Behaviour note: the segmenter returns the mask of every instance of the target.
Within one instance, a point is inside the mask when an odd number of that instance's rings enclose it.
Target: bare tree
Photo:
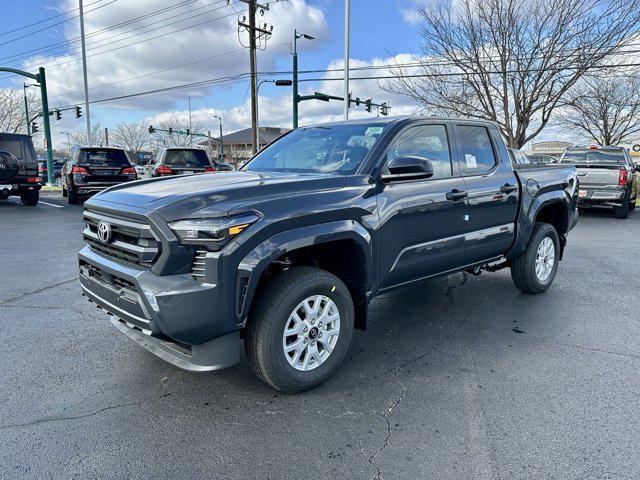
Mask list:
[[[509,146],[519,148],[541,132],[566,93],[590,70],[613,65],[615,55],[633,42],[640,23],[640,0],[455,0],[436,0],[435,6],[419,9],[422,20],[420,31],[422,55],[416,58],[419,66],[410,68],[397,64],[392,70],[394,79],[382,86],[389,91],[407,96],[419,102],[426,111],[448,115],[472,117],[496,121]]]
[[[199,123],[192,124],[190,128],[188,122],[176,118],[164,121],[158,123],[157,128],[168,131],[170,128],[174,133],[171,134],[164,132],[157,132],[154,134],[154,138],[162,142],[166,147],[179,147],[194,146],[201,140],[200,137],[193,137],[192,135],[188,135],[175,133],[179,131],[185,132],[190,129],[190,132],[194,134],[200,134],[204,131]]]
[[[585,135],[600,145],[608,146],[621,144],[640,132],[640,74],[621,77],[586,77],[568,94],[568,98],[560,116],[560,123],[579,134]]]
[[[138,152],[149,147],[150,136],[146,122],[129,123],[121,122],[111,132],[111,139],[112,143],[121,147],[130,152]]]
[[[24,97],[22,89],[0,88],[0,132],[13,133],[26,133],[26,126],[24,102]],[[27,100],[31,118],[41,110],[40,103],[39,94],[31,89],[27,89]]]
[[[91,131],[92,145],[104,145],[104,138],[103,129],[99,121],[92,121],[91,127]],[[89,144],[86,132],[86,130],[76,132],[71,135],[71,145],[87,145]]]

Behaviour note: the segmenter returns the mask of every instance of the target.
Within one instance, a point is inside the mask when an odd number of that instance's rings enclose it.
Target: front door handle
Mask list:
[[[450,200],[455,202],[468,197],[468,193],[465,191],[460,191],[456,189],[452,190],[446,194],[446,200]]]
[[[501,185],[500,190],[501,192],[506,194],[511,193],[517,190],[518,189],[517,185],[510,184],[506,184],[502,186]]]

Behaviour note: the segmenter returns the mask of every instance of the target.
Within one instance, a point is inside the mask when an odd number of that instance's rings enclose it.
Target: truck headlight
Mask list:
[[[253,213],[248,213],[227,217],[206,219],[190,219],[174,221],[168,224],[171,229],[177,236],[181,244],[203,246],[210,250],[219,250],[232,239],[257,220],[259,216]]]

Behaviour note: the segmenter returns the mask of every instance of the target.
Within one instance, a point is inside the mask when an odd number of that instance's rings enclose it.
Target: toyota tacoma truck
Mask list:
[[[575,166],[513,165],[496,125],[485,121],[406,117],[342,122],[295,129],[265,148],[238,171],[215,175],[178,176],[144,180],[107,189],[84,204],[85,247],[78,253],[82,294],[110,315],[116,328],[152,353],[183,369],[205,372],[231,366],[240,360],[241,344],[256,375],[279,391],[297,392],[322,384],[337,369],[348,349],[353,329],[367,329],[367,305],[376,295],[424,279],[462,271],[474,273],[510,268],[513,281],[522,292],[541,293],[553,283],[569,232],[577,221],[578,184]]]
[[[607,206],[612,207],[617,218],[626,219],[631,211],[635,210],[638,186],[638,179],[635,174],[640,168],[640,164],[634,165],[628,151],[622,147],[603,147],[593,146],[588,148],[572,147],[565,150],[560,161],[565,164],[575,165],[580,182],[580,188],[578,194],[579,207]]]

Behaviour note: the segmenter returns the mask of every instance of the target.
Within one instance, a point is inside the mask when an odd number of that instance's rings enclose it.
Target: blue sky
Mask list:
[[[198,81],[247,71],[248,54],[246,50],[224,55],[218,59],[135,80],[131,78],[240,48],[232,7],[216,0],[191,0],[182,7],[114,29],[110,27],[159,10],[175,6],[180,0],[85,0],[86,24],[89,72],[90,95],[93,100]],[[66,65],[46,67],[52,107],[82,103],[78,36],[79,23],[73,12],[12,33],[4,33],[77,8],[77,0],[42,1],[0,0],[0,35],[0,64],[35,69],[36,65],[62,63]],[[274,35],[258,58],[259,70],[289,70],[291,63],[288,46],[294,27],[318,37],[313,41],[299,40],[300,69],[324,69],[341,64],[343,55],[344,0],[291,0],[274,6],[264,19],[274,25]],[[189,95],[194,117],[204,128],[213,128],[216,124],[213,113],[225,116],[225,130],[248,126],[249,110],[245,97],[248,81],[244,79],[212,87],[193,89],[91,106],[92,120],[111,127],[122,121],[157,121],[174,117],[185,118]],[[381,62],[395,54],[419,53],[418,26],[405,15],[421,0],[376,0],[374,9],[371,1],[351,0],[351,59],[360,65]],[[260,92],[261,124],[288,126],[290,122],[290,89],[264,84]],[[377,88],[376,82],[351,83],[354,95],[392,103],[392,113],[402,113],[414,107],[401,98],[388,98],[388,94]],[[339,117],[342,108],[338,103],[308,102],[301,107],[302,121],[307,123]],[[59,124],[54,124],[54,144],[57,132],[82,130],[84,123],[67,113]],[[0,75],[0,87],[21,87],[22,78]],[[310,92],[324,87],[341,93],[339,82],[324,84],[305,84],[304,88]],[[138,44],[134,42],[167,32],[166,36]],[[65,42],[69,43],[44,51],[28,52]],[[218,17],[224,17],[207,24],[188,28],[192,25]],[[115,41],[128,36],[129,29],[134,32],[132,40]],[[117,51],[101,53],[113,47],[118,47]],[[236,9],[241,11],[243,4],[237,3]],[[111,28],[107,33],[98,33],[105,28]],[[175,21],[175,26],[161,27]],[[170,33],[180,27],[182,32]]]

